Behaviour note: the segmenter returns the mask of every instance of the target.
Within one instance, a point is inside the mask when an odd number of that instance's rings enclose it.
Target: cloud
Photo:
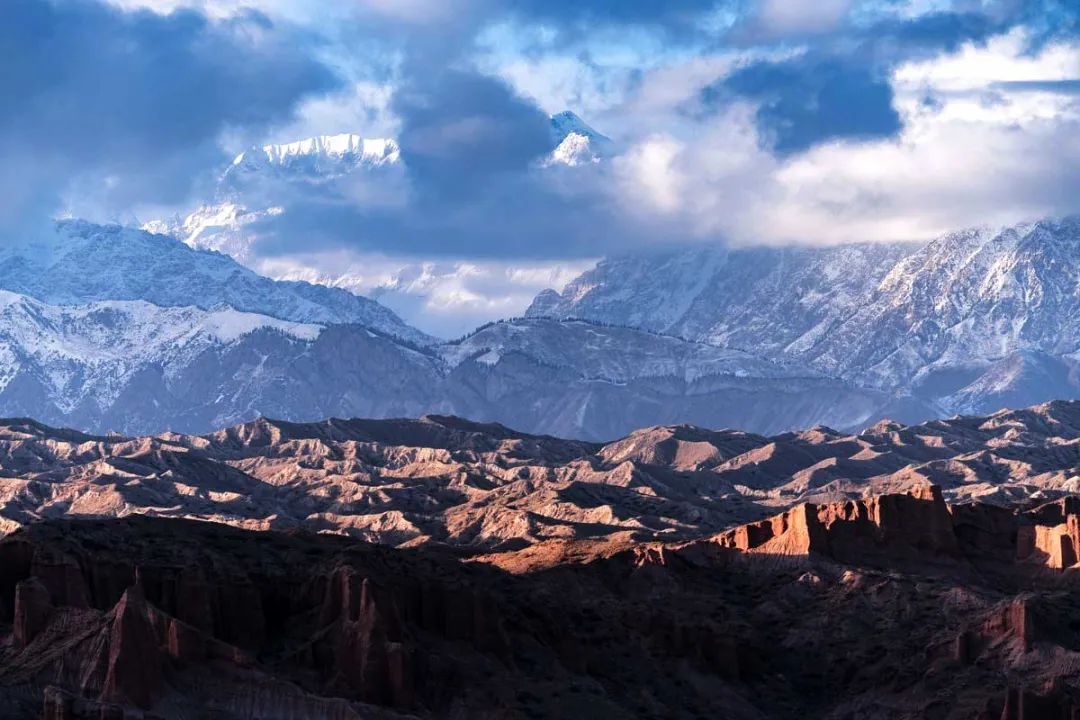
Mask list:
[[[753,243],[918,239],[955,227],[1077,210],[1077,3],[1052,0],[823,0],[817,3],[731,0],[666,3],[638,0],[464,0],[460,3],[375,0],[114,0],[111,10],[84,0],[15,0],[0,7],[1,28],[26,27],[0,46],[19,57],[24,41],[51,49],[3,76],[5,94],[41,95],[24,117],[0,108],[0,151],[18,160],[1,182],[20,205],[55,205],[57,186],[86,203],[120,207],[127,202],[176,199],[221,156],[222,143],[289,141],[304,135],[350,131],[399,137],[404,165],[394,171],[309,188],[268,190],[286,211],[255,228],[261,238],[255,262],[279,272],[324,272],[349,267],[352,275],[384,274],[384,281],[360,283],[420,323],[520,312],[531,284],[508,280],[511,269],[561,267],[650,245],[691,241]],[[614,158],[579,168],[543,167],[550,147],[546,114],[572,108],[617,142]],[[34,8],[70,23],[44,33],[17,9]]]
[[[450,4],[431,0],[343,0],[339,2],[325,2],[313,0],[105,0],[114,6],[127,11],[150,10],[164,15],[180,10],[193,10],[214,18],[226,18],[245,14],[255,9],[262,13],[296,22],[314,23],[332,18],[338,20],[365,15],[401,21],[426,23],[441,21],[451,12]]]
[[[823,32],[835,28],[847,16],[853,4],[853,0],[818,0],[814,2],[791,2],[791,0],[764,0],[756,19],[767,32],[780,35]]]
[[[900,117],[892,106],[893,96],[887,77],[881,77],[872,67],[831,57],[802,56],[790,60],[755,64],[740,70],[724,79],[722,86],[725,90],[757,101],[758,109],[756,117],[759,129],[774,150],[782,154],[802,151],[824,141],[840,138],[870,139],[895,135],[900,129]]]
[[[1001,35],[1013,15],[936,12],[855,20],[856,10],[845,11],[834,18],[832,33],[806,47],[720,48],[710,52],[669,50],[650,65],[627,69],[642,57],[632,42],[620,55],[602,31],[575,46],[537,27],[522,33],[506,28],[485,36],[466,23],[448,32],[453,41],[425,43],[434,29],[425,26],[404,41],[409,50],[396,75],[388,108],[399,130],[405,169],[398,203],[359,206],[342,197],[302,197],[261,231],[264,257],[294,253],[298,239],[314,248],[452,258],[587,258],[665,242],[829,242],[865,239],[915,239],[964,223],[1068,209],[1068,195],[1026,173],[1027,156],[1051,164],[1055,155],[1042,149],[1069,129],[1067,84],[1075,41],[1046,41],[1025,28]],[[607,68],[629,70],[615,86],[597,90],[603,119],[595,124],[621,142],[619,155],[594,167],[542,169],[539,161],[550,148],[545,110],[578,90],[560,89],[548,82],[565,67],[576,68],[584,81]],[[960,175],[968,167],[992,177],[1021,177],[1029,185],[1008,197]],[[507,8],[567,24],[599,8],[596,4],[564,11],[518,3]],[[657,10],[626,8],[608,17],[609,22],[690,22]],[[958,153],[970,148],[999,147],[1008,157],[965,159]],[[1070,173],[1039,164],[1059,182],[1071,182]],[[1056,101],[1030,82],[1055,83]],[[1016,125],[1025,116],[1042,118],[1042,124]],[[567,52],[585,48],[577,62]],[[480,37],[479,48],[462,40]]]
[[[127,13],[87,0],[6,0],[0,7],[0,94],[7,99],[0,107],[0,154],[4,156],[0,185],[8,200],[0,211],[0,222],[8,226],[55,211],[71,187],[81,188],[76,205],[119,209],[137,202],[182,200],[201,173],[220,164],[223,157],[217,138],[226,131],[262,134],[268,126],[291,118],[295,104],[308,95],[336,88],[338,80],[326,67],[295,47],[295,38],[263,16],[250,13],[217,23],[188,10],[169,14]]]
[[[894,108],[901,121],[896,134],[878,138],[836,137],[783,157],[761,144],[758,110],[745,100],[724,106],[720,115],[706,116],[693,132],[675,140],[683,149],[665,158],[662,170],[627,162],[619,164],[621,186],[630,198],[650,197],[672,222],[680,221],[687,235],[704,239],[722,237],[737,243],[836,242],[927,239],[939,233],[974,225],[1007,223],[1078,211],[1076,190],[1080,185],[1080,148],[1073,140],[1080,131],[1080,100],[1068,90],[1080,64],[1080,45],[1067,39],[1048,43],[1033,52],[1030,33],[1019,29],[986,42],[969,42],[943,54],[899,64],[888,77]],[[648,141],[629,151],[628,158],[648,145]],[[657,187],[657,177],[672,178]]]
[[[444,338],[458,337],[489,320],[521,315],[539,291],[550,288],[561,288],[582,272],[595,264],[595,259],[568,261],[527,262],[469,258],[442,261],[336,250],[322,253],[310,253],[262,259],[256,266],[259,272],[275,278],[319,282],[345,288],[379,300],[423,331]]]

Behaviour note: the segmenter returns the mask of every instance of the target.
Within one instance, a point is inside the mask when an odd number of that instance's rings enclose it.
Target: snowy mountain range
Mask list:
[[[131,229],[65,222],[42,254],[42,243],[25,246],[34,251],[24,256],[11,248],[0,269],[0,416],[32,416],[46,422],[97,431],[146,432],[206,430],[263,415],[295,420],[342,416],[414,416],[438,411],[540,431],[591,438],[614,437],[644,423],[688,421],[779,430],[823,421],[842,426],[864,423],[882,404],[881,393],[862,391],[792,363],[777,363],[741,352],[638,330],[583,322],[528,319],[492,324],[455,343],[437,343],[404,325],[378,304],[340,290],[260,278],[219,253],[194,250],[176,240]]]
[[[311,138],[285,144],[273,144],[255,148],[238,155],[222,177],[222,184],[226,190],[240,189],[253,180],[274,176],[314,183],[323,183],[362,169],[369,169],[393,165],[400,161],[400,150],[395,140],[384,138],[364,138],[356,134],[340,134]]]
[[[486,325],[456,342],[442,342],[410,326],[387,308],[318,276],[319,284],[267,278],[244,266],[262,223],[287,210],[272,201],[298,193],[334,193],[363,181],[390,186],[405,162],[394,140],[339,135],[250,149],[224,170],[215,200],[183,218],[148,224],[148,231],[65,220],[52,235],[0,247],[0,415],[21,414],[97,432],[200,431],[262,415],[306,421],[333,415],[389,416],[438,412],[496,421],[528,431],[597,439],[614,437],[638,426],[687,422],[772,433],[822,423],[845,429],[865,426],[885,416],[911,421],[961,412],[979,413],[1080,395],[1080,218],[952,233],[925,244],[862,244],[831,247],[694,247],[605,259],[561,289],[540,292],[523,318]],[[551,117],[552,152],[543,165],[601,163],[614,144],[571,112]]]
[[[1080,218],[1068,218],[999,229],[976,229],[948,234],[925,245],[860,245],[825,248],[696,249],[605,260],[558,292],[541,292],[526,314],[534,317],[579,318],[630,325],[806,364],[826,375],[912,399],[923,413],[926,406],[941,414],[990,411],[1007,404],[1016,406],[1080,393],[1076,364],[1080,337]]]
[[[413,416],[425,413],[455,414],[532,431],[593,439],[612,438],[641,425],[687,423],[774,432],[818,424],[857,429],[886,416],[907,419],[1078,396],[1080,222],[1065,220],[991,231],[953,233],[925,246],[869,245],[829,248],[698,249],[604,261],[560,292],[541,293],[526,318],[489,324],[457,341],[443,343],[418,332],[378,303],[337,288],[264,278],[218,252],[196,250],[173,238],[130,228],[66,221],[50,237],[3,248],[0,258],[0,415],[24,415],[97,432],[200,431],[265,415],[294,421],[335,416]]]
[[[63,221],[57,225],[56,232],[46,237],[0,246],[0,289],[25,295],[56,305],[78,305],[107,300],[142,300],[160,307],[195,306],[207,310],[225,307],[301,323],[358,324],[417,345],[429,345],[435,340],[408,325],[383,305],[345,290],[302,282],[277,281],[258,275],[224,254],[193,249],[171,237],[113,225],[102,226],[82,221]]]

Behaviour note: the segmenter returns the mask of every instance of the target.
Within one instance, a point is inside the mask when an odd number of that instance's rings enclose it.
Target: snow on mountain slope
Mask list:
[[[875,387],[890,388],[910,385],[932,387],[934,393],[958,391],[958,369],[981,369],[1017,353],[1032,352],[1060,356],[1076,352],[1080,345],[1080,217],[993,230],[982,229],[947,234],[899,262],[888,274],[874,293],[834,331],[798,351],[800,356],[826,372],[839,374]]]
[[[101,301],[78,306],[60,306],[4,291],[0,295],[0,416],[32,416],[46,422],[97,432],[204,431],[263,415],[290,420],[313,420],[329,417],[403,417],[430,413],[453,414],[547,433],[595,439],[613,437],[644,422],[698,422],[768,431],[819,423],[846,426],[872,421],[887,398],[790,366],[783,366],[742,353],[629,329],[545,320],[526,320],[492,325],[459,342],[423,350],[356,325],[308,325],[226,308],[159,307],[144,301]]]
[[[194,307],[160,307],[144,301],[102,301],[80,306],[52,305],[14,293],[0,290],[0,395],[6,397],[35,382],[49,405],[63,414],[79,413],[82,407],[102,411],[112,406],[139,373],[148,367],[157,368],[168,381],[206,350],[238,342],[243,336],[261,329],[273,330],[297,340],[312,341],[321,333],[321,326],[286,321],[227,308],[205,310]]]
[[[896,262],[918,246],[865,244],[827,248],[797,247],[726,248],[702,247],[606,259],[567,285],[561,294],[551,291],[540,294],[525,314],[529,316],[575,317],[644,328],[776,357],[783,355],[787,348],[823,334],[853,312]]]
[[[554,147],[547,164],[556,165],[566,165],[571,167],[598,162],[612,153],[614,145],[612,141],[592,128],[573,112],[565,111],[551,116],[552,143]]]
[[[696,249],[604,261],[569,284],[562,293],[542,292],[528,311],[528,316],[579,317],[605,322],[634,325],[766,355],[796,359],[826,374],[868,387],[910,395],[934,406],[939,413],[993,411],[1005,403],[1025,406],[1060,396],[1079,396],[1072,355],[1080,348],[1080,217],[993,230],[981,229],[951,233],[925,245],[860,245],[825,248]]]
[[[145,223],[142,227],[146,232],[174,237],[193,249],[208,250],[225,254],[242,263],[250,259],[252,248],[259,242],[257,224],[284,211],[279,207],[271,207],[258,210],[250,210],[233,202],[224,202],[219,204],[201,206],[185,217],[176,216],[168,220],[158,220]]]
[[[400,161],[400,150],[395,140],[386,138],[364,138],[354,133],[309,138],[289,143],[256,147],[238,155],[222,177],[222,190],[234,189],[254,176],[274,176],[317,183],[330,181],[361,169],[369,169],[395,165]]]
[[[611,382],[624,382],[649,377],[676,378],[684,382],[693,382],[704,377],[719,375],[763,378],[820,378],[819,373],[794,363],[782,364],[743,352],[625,327],[599,325],[583,321],[551,321],[540,319],[523,319],[513,321],[493,323],[456,342],[443,345],[442,356],[452,365],[459,365],[466,357],[491,366],[510,353],[525,354],[542,364],[557,367],[572,367],[584,377]]]
[[[529,318],[492,324],[457,342],[443,346],[441,353],[451,368],[450,377],[456,387],[470,387],[487,400],[487,407],[474,410],[470,417],[496,421],[533,431],[592,439],[612,438],[642,424],[698,423],[711,427],[749,428],[759,432],[782,431],[805,425],[859,426],[876,420],[891,400],[885,394],[864,391],[792,363],[778,363],[737,351],[623,327],[613,327],[584,322]]]
[[[301,282],[279,282],[259,275],[222,254],[192,249],[175,239],[130,228],[96,225],[81,221],[63,221],[52,236],[0,248],[0,288],[56,304],[81,304],[104,300],[143,300],[164,307],[195,305],[206,310],[223,306],[304,323],[356,323],[422,346],[433,341],[428,336],[402,322],[393,312],[378,303],[343,290]]]

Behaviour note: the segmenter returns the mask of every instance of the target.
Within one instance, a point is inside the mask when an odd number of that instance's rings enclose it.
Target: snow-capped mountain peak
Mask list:
[[[396,141],[388,138],[365,138],[356,134],[347,133],[314,137],[283,144],[272,144],[242,153],[234,159],[233,166],[255,161],[266,161],[277,166],[287,166],[304,158],[316,157],[323,158],[354,158],[365,164],[378,165],[397,162],[401,153]]]
[[[283,144],[271,144],[252,148],[238,155],[222,177],[223,191],[234,191],[246,182],[274,178],[311,183],[326,182],[363,169],[373,169],[397,165],[400,161],[400,148],[393,138],[366,138],[357,134],[347,133],[308,138]]]
[[[613,146],[611,139],[599,133],[571,111],[565,111],[551,116],[551,135],[554,148],[546,164],[551,165],[563,165],[574,167],[598,162],[611,153]]]
[[[564,111],[553,115],[550,117],[553,144],[559,144],[571,134],[576,134],[598,143],[612,143],[610,139],[598,132],[572,111]]]
[[[223,306],[298,323],[325,324],[352,323],[419,345],[429,345],[433,339],[408,325],[383,305],[345,290],[300,282],[279,282],[257,274],[224,254],[194,249],[171,237],[154,234],[137,229],[98,225],[82,221],[59,222],[55,232],[31,247],[11,246],[0,248],[0,288],[56,305],[79,305],[107,300],[143,300],[161,307],[196,306],[207,311]]]

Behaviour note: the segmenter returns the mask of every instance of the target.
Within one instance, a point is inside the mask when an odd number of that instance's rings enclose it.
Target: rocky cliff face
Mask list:
[[[1062,514],[1075,525],[1072,500],[1019,513],[979,505],[947,506],[934,486],[838,504],[802,505],[770,520],[688,543],[637,543],[618,538],[545,542],[525,549],[468,557],[431,546],[398,550],[305,533],[246,532],[211,523],[140,517],[103,521],[49,521],[32,525],[0,541],[0,697],[9,716],[58,720],[224,718],[445,718],[563,717],[587,712],[590,717],[838,718],[842,717],[1035,719],[1069,717],[1077,712],[1080,654],[1074,576],[1032,559],[1019,528],[1042,528]]]

